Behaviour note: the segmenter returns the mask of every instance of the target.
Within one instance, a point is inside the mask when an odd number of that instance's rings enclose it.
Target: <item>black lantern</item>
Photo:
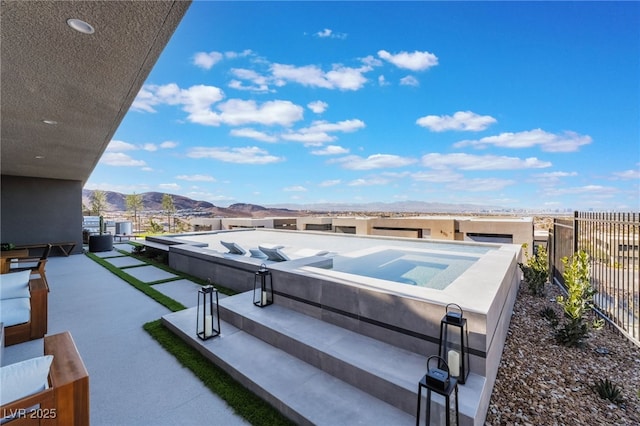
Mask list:
[[[452,424],[459,425],[458,394],[458,383],[456,379],[450,375],[449,369],[446,362],[440,356],[432,355],[427,360],[427,373],[419,382],[416,421],[416,426],[419,426],[420,421],[422,390],[424,387],[427,391],[426,400],[426,416],[425,425],[430,425],[432,416],[436,419],[435,424],[449,426]],[[444,398],[444,407],[432,398],[432,393],[439,395],[439,399]],[[454,398],[453,405],[455,410],[452,410],[452,393]],[[432,361],[436,361],[437,367],[434,367]]]
[[[264,307],[273,303],[273,295],[272,276],[270,272],[263,263],[255,274],[254,280],[253,301],[254,305],[260,307]]]
[[[452,303],[446,306],[446,313],[441,322],[440,328],[439,357],[446,360],[451,376],[456,378],[459,384],[464,384],[468,376],[470,368],[469,357],[469,336],[467,326],[467,321],[463,316],[463,312],[459,305]]]
[[[220,322],[218,298],[218,291],[211,285],[201,287],[198,291],[197,318],[197,335],[200,339],[205,340],[220,334]]]

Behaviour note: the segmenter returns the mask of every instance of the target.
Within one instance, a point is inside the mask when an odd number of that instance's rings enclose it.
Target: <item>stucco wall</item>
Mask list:
[[[16,245],[63,242],[77,242],[73,253],[82,253],[82,182],[78,181],[34,178],[2,175],[1,180],[0,203],[0,235],[3,243],[12,243]],[[53,249],[51,255],[53,256],[62,254],[59,250]]]

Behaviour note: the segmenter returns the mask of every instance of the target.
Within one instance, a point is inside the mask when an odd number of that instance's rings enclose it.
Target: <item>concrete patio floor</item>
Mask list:
[[[158,319],[171,312],[84,255],[73,255],[69,257],[52,257],[47,264],[47,278],[50,285],[48,335],[70,330],[90,376],[91,425],[244,425],[248,424],[228,407],[226,403],[208,389],[187,369],[182,366],[142,329],[144,323]],[[198,298],[192,283],[186,279],[157,285],[159,290],[187,306],[195,306]],[[41,355],[43,351],[43,338],[4,348],[2,360],[3,365]],[[164,277],[156,270],[149,270],[146,276],[143,266],[138,277],[147,283]],[[110,252],[100,257],[118,256],[118,252]],[[115,259],[116,264],[124,259]]]

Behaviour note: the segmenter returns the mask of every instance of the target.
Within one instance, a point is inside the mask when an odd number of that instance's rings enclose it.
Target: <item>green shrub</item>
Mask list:
[[[518,265],[522,271],[524,276],[524,280],[527,284],[530,292],[534,295],[540,296],[544,295],[545,285],[548,279],[549,273],[547,254],[546,249],[542,246],[538,246],[533,256],[529,256],[527,249],[527,244],[523,244],[523,248],[525,253],[526,264],[518,263]]]
[[[563,275],[568,294],[566,298],[563,296],[558,296],[557,301],[563,308],[565,320],[566,320],[563,328],[557,331],[556,336],[557,341],[565,346],[574,347],[582,347],[590,329],[585,319],[587,315],[590,311],[593,304],[593,297],[596,292],[591,286],[590,282],[589,263],[589,258],[587,253],[583,251],[577,251],[570,259],[566,257],[562,259],[565,269]],[[602,325],[602,322],[594,321],[593,326],[596,328]]]
[[[554,309],[548,306],[547,306],[540,311],[540,315],[544,318],[550,322],[551,326],[555,328],[558,325],[559,321],[558,317]]]
[[[622,393],[622,389],[608,379],[600,379],[596,382],[595,389],[601,398],[606,399],[616,404],[621,404],[623,401]]]

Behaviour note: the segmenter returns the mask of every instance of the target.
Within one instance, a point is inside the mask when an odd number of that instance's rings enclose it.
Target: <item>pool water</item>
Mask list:
[[[411,285],[436,289],[444,289],[459,276],[478,260],[479,256],[469,255],[459,255],[436,253],[424,251],[412,251],[392,249],[385,249],[379,251],[354,257],[350,256],[336,255],[333,259],[333,266],[324,268],[340,272],[363,276]]]

